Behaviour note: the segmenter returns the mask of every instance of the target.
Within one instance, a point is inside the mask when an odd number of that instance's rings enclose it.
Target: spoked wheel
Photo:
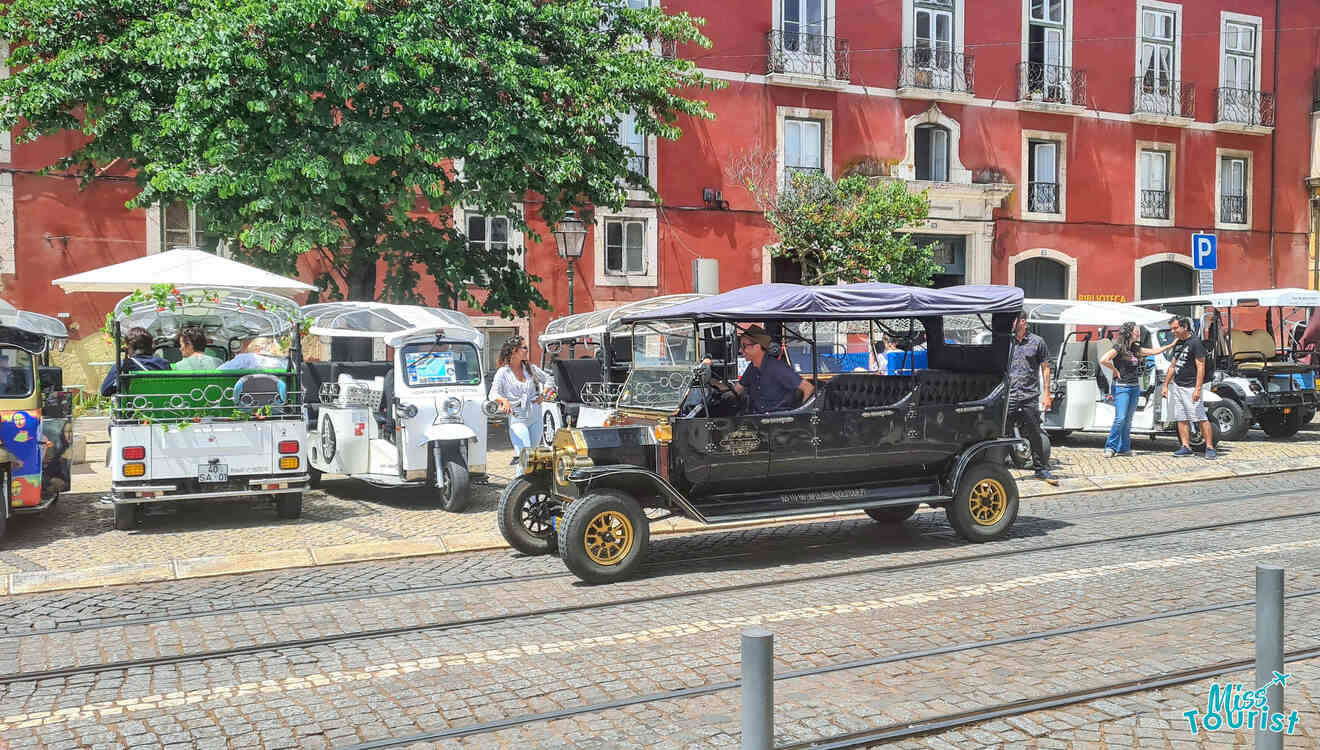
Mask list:
[[[1019,501],[1017,486],[1011,474],[1001,465],[989,462],[980,462],[969,467],[960,479],[953,501],[946,509],[947,516],[955,531],[965,540],[976,543],[991,541],[1006,534],[1018,515]]]
[[[644,560],[649,542],[649,522],[638,502],[626,493],[615,490],[602,490],[587,495],[569,504],[558,530],[559,552],[567,567],[582,580],[591,583],[607,583],[624,579],[636,570]]]
[[[874,520],[881,523],[892,524],[901,523],[914,515],[918,508],[917,503],[912,505],[884,507],[878,508],[870,508],[865,510],[866,514]]]
[[[497,516],[498,528],[504,539],[515,549],[527,555],[542,555],[556,552],[558,543],[555,525],[556,518],[562,511],[562,503],[549,491],[548,482],[520,476],[508,484],[501,495]]]

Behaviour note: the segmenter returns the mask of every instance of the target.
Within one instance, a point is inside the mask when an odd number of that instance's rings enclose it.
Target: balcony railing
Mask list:
[[[646,153],[637,154],[627,157],[627,165],[629,170],[645,177],[649,174],[648,163],[648,159]]]
[[[1196,105],[1195,88],[1193,84],[1169,79],[1160,80],[1150,74],[1142,76],[1132,78],[1133,101],[1132,106],[1132,114],[1145,114],[1187,118],[1194,118]]]
[[[900,50],[899,88],[913,88],[969,94],[974,94],[974,57],[942,49],[926,47],[905,47]]]
[[[1248,89],[1224,88],[1216,88],[1216,97],[1218,121],[1256,126],[1273,127],[1275,123],[1275,97],[1271,94]]]
[[[850,49],[849,40],[794,31],[774,30],[768,33],[768,57],[767,70],[769,74],[783,73],[803,75],[846,81],[850,79]]]
[[[1221,223],[1236,224],[1246,224],[1246,198],[1242,195],[1227,195],[1221,195],[1220,216]]]
[[[1164,190],[1155,190],[1141,189],[1140,216],[1147,219],[1169,219],[1169,192]]]
[[[1059,212],[1059,185],[1055,182],[1029,182],[1028,187],[1028,211],[1035,213],[1047,213],[1051,214]]]
[[[1068,67],[1032,62],[1018,63],[1018,101],[1038,101],[1064,105],[1084,104],[1086,100],[1087,77],[1085,71],[1077,70]]]

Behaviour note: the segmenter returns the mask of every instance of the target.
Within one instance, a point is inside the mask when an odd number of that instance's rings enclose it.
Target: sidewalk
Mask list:
[[[379,489],[354,480],[326,479],[320,491],[306,493],[302,519],[278,520],[270,503],[263,501],[200,501],[150,506],[146,522],[133,531],[114,531],[110,506],[98,502],[110,483],[105,466],[106,434],[88,431],[87,464],[74,466],[73,491],[44,513],[12,518],[7,536],[0,540],[0,595],[196,577],[371,560],[505,548],[494,517],[500,491],[515,472],[503,430],[492,430],[489,484],[476,487],[468,510],[455,514],[436,509],[425,488]],[[1030,472],[1017,472],[1022,500],[1059,494],[1294,471],[1320,467],[1320,423],[1285,441],[1267,441],[1261,431],[1253,431],[1248,439],[1225,447],[1216,461],[1172,457],[1175,440],[1137,441],[1135,457],[1104,459],[1103,436],[1075,434],[1053,450],[1061,485],[1055,488],[1030,478]],[[653,525],[652,534],[680,533],[706,527],[684,519],[671,519]],[[800,519],[742,524],[749,526],[800,523]],[[815,517],[858,516],[858,512]]]

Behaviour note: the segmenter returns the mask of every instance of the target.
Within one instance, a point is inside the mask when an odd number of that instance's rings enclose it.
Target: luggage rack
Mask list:
[[[356,383],[341,384],[337,383],[326,383],[321,385],[319,395],[320,402],[324,405],[328,405],[345,407],[358,406],[374,408],[378,407],[383,397],[383,391],[372,389],[364,384]]]

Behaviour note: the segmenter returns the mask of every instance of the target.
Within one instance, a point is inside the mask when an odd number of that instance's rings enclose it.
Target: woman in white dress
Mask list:
[[[494,376],[490,391],[489,398],[499,403],[502,412],[509,415],[509,437],[516,453],[512,463],[516,463],[523,448],[536,446],[540,441],[542,428],[542,390],[550,381],[550,376],[543,370],[527,361],[529,349],[521,337],[514,337],[503,345],[498,360],[499,368]]]

